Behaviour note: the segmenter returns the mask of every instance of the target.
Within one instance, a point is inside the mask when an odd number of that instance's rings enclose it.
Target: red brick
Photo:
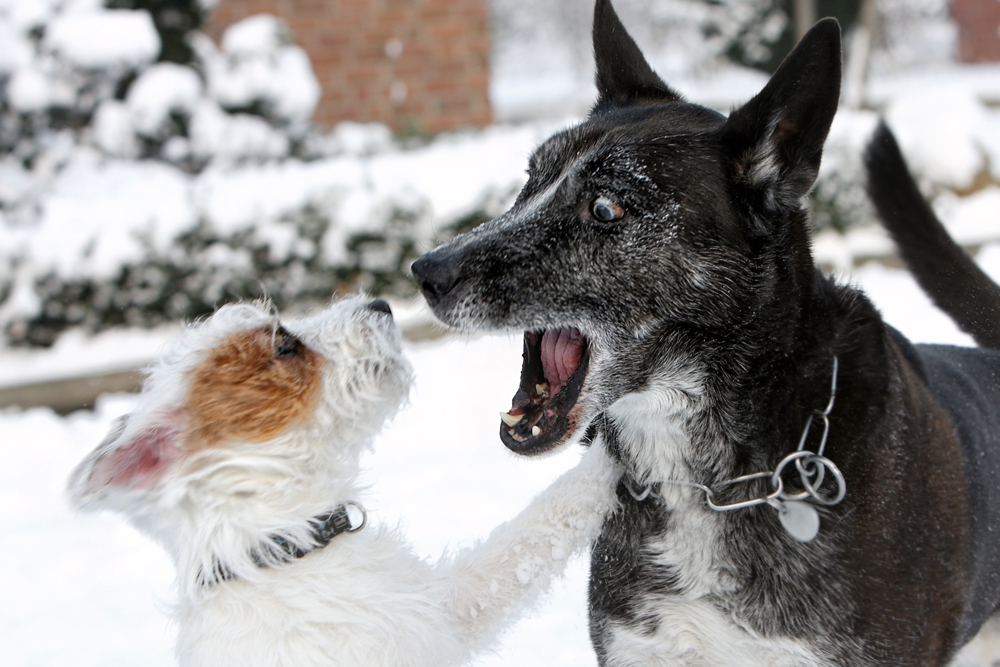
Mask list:
[[[430,132],[488,124],[491,119],[488,97],[489,71],[489,46],[486,0],[221,0],[205,31],[218,40],[225,26],[256,13],[270,12],[286,21],[295,39],[308,53],[324,92],[313,119],[326,126],[344,120],[381,121],[399,130],[414,125]],[[399,107],[391,104],[389,88],[396,79],[407,83],[408,97]],[[394,38],[403,41],[403,55],[396,61],[385,56],[385,42]]]
[[[1000,61],[1000,35],[997,30],[1000,26],[1000,3],[995,0],[951,0],[951,12],[959,30],[959,59],[964,62],[993,62]]]

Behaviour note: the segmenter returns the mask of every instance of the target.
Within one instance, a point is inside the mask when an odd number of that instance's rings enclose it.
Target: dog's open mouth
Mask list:
[[[574,327],[524,333],[523,363],[519,388],[513,399],[511,411],[501,414],[502,423],[500,430],[501,441],[515,453],[529,455],[541,453],[561,443],[565,435],[576,422],[575,406],[587,372],[590,353],[586,338]]]

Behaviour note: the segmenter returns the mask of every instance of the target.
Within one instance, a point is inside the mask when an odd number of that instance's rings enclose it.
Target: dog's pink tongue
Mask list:
[[[579,365],[583,353],[584,341],[582,334],[574,328],[561,328],[544,331],[541,345],[541,359],[545,376],[550,386],[550,395],[554,395],[562,388]]]

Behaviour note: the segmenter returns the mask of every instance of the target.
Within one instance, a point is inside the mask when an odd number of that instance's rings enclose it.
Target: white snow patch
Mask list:
[[[12,156],[7,156],[0,160],[0,204],[6,207],[13,207],[26,198],[33,190],[33,182],[29,172],[24,167],[20,160]],[[0,255],[4,255],[9,250],[0,245]]]
[[[189,178],[171,166],[154,162],[132,163],[115,160],[103,163],[80,156],[67,165],[55,180],[49,194],[42,203],[42,211],[29,243],[29,254],[39,275],[52,272],[64,277],[109,279],[117,274],[123,264],[142,261],[146,255],[144,244],[164,253],[178,233],[192,227],[195,222],[195,211],[192,205]]]
[[[161,44],[150,14],[144,10],[98,10],[87,12],[71,12],[60,14],[47,24],[45,36],[45,44],[47,48],[75,67],[83,69],[104,69],[118,67],[137,68],[153,61],[159,53]]]
[[[958,189],[968,188],[984,166],[984,156],[976,139],[987,117],[987,112],[981,101],[967,89],[952,87],[911,93],[898,98],[889,106],[886,117],[895,134],[911,168],[919,175],[935,183]]]
[[[274,55],[274,88],[270,93],[273,104],[273,113],[280,118],[303,120],[310,118],[315,110],[321,95],[321,88],[313,72],[306,52],[298,46],[291,45],[278,50]]]
[[[10,22],[0,21],[0,73],[9,74],[20,68],[25,67],[31,62],[33,55],[33,48],[29,41],[13,27]]]
[[[132,122],[132,115],[128,107],[125,103],[113,99],[101,102],[95,112],[92,127],[94,141],[99,148],[111,156],[123,158],[133,158],[138,156],[139,148]]]
[[[951,235],[960,244],[966,246],[975,246],[1000,239],[1000,187],[992,185],[966,197],[961,198],[947,191],[938,196],[934,203],[936,211]]]
[[[44,25],[55,12],[57,7],[61,4],[61,0],[4,0],[0,4],[7,18],[15,29],[22,34],[27,34],[28,32]]]
[[[226,54],[239,58],[249,58],[257,56],[268,56],[290,42],[288,30],[282,21],[269,14],[257,14],[241,20],[228,27],[224,32],[221,39],[221,48]]]
[[[8,83],[7,92],[8,101],[12,109],[21,113],[41,112],[53,104],[57,97],[54,85],[50,78],[33,66],[18,69]]]
[[[181,328],[176,324],[153,330],[111,329],[96,335],[90,335],[78,330],[71,330],[60,336],[51,348],[30,350],[0,350],[0,364],[4,369],[4,373],[0,378],[0,388],[71,378],[84,377],[130,370],[146,367],[165,345],[179,334]]]
[[[155,64],[143,72],[130,86],[126,99],[132,118],[133,127],[139,134],[154,138],[162,134],[171,113],[180,113],[188,117],[193,112],[202,95],[202,83],[195,71],[189,67],[167,62]]]
[[[286,156],[289,150],[289,138],[259,117],[246,114],[227,114],[212,101],[203,98],[195,107],[189,121],[189,133],[192,153],[201,158],[218,158],[224,161],[237,161],[247,159],[274,159]]]

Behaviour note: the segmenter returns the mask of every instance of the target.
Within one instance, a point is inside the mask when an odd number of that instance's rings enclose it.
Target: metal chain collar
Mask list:
[[[801,541],[810,541],[818,528],[818,515],[813,508],[803,501],[811,501],[824,506],[833,506],[842,501],[846,493],[846,483],[842,473],[835,464],[823,455],[830,430],[829,415],[835,403],[839,361],[834,355],[830,399],[825,409],[813,411],[805,425],[796,450],[783,458],[773,471],[747,474],[719,483],[718,488],[759,479],[769,479],[772,491],[766,495],[737,503],[719,504],[714,503],[715,493],[707,486],[692,482],[677,480],[664,480],[660,483],[696,488],[704,492],[708,508],[718,512],[724,512],[767,504],[778,510],[787,531]],[[653,483],[637,489],[630,475],[626,475],[623,480],[627,490],[636,501],[641,502],[653,493]],[[813,452],[804,448],[814,420],[819,417],[823,424],[823,433],[817,450]],[[799,476],[802,491],[794,493],[785,490],[783,475],[793,461]],[[836,493],[824,494],[821,489],[828,473],[836,482]],[[798,525],[804,521],[807,526]]]

